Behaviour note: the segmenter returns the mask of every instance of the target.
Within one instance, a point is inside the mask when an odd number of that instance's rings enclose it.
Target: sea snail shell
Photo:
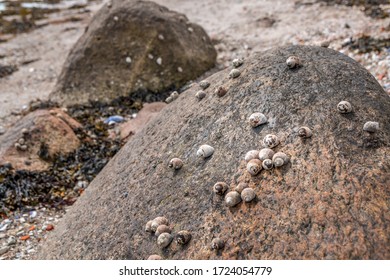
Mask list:
[[[214,192],[219,195],[223,195],[226,191],[228,189],[228,185],[224,182],[217,182],[213,187]]]
[[[263,159],[262,165],[263,169],[268,170],[272,169],[273,167],[273,161],[270,159],[265,159],[264,161]]]
[[[201,145],[197,152],[197,156],[200,157],[206,158],[211,156],[214,152],[214,148],[208,145]]]
[[[162,224],[163,225],[159,225],[156,230],[155,233],[156,236],[158,236],[163,233],[165,232],[170,233],[171,233],[171,228],[169,226]]]
[[[202,90],[198,91],[195,95],[198,100],[202,100],[206,95],[206,92]]]
[[[262,162],[258,159],[251,159],[247,164],[247,171],[253,176],[257,175],[261,170],[262,168]]]
[[[147,260],[162,260],[161,256],[157,255],[150,255]]]
[[[226,88],[222,87],[224,86],[219,86],[217,89],[216,87],[215,94],[220,97],[224,96],[227,92]]]
[[[172,168],[176,170],[180,169],[183,165],[183,161],[181,159],[177,158],[172,158],[169,163],[168,166],[170,168]]]
[[[259,154],[259,151],[257,150],[250,150],[252,151],[248,151],[245,156],[245,158],[244,158],[246,162],[248,162],[253,159],[258,159],[259,157],[258,158]]]
[[[265,136],[263,140],[263,143],[265,147],[272,148],[276,147],[280,142],[277,136],[272,134],[269,134]]]
[[[241,58],[237,58],[232,61],[232,66],[235,68],[237,68],[241,66],[244,62],[245,61]]]
[[[151,226],[153,221],[151,220],[147,222],[145,226],[145,231],[148,232],[152,232],[152,230]]]
[[[156,232],[156,231],[158,227],[158,226],[163,225],[168,225],[168,220],[164,217],[158,217],[154,219],[151,224],[151,230],[152,232]]]
[[[204,90],[208,88],[210,85],[210,84],[207,80],[203,80],[200,82],[199,83],[200,88]]]
[[[255,191],[251,188],[245,188],[241,193],[241,199],[245,202],[249,202],[253,200],[256,196],[256,195]]]
[[[233,79],[238,77],[239,75],[240,77],[241,72],[237,69],[232,69],[229,74],[229,78]]]
[[[363,130],[368,132],[370,133],[374,133],[379,130],[379,123],[377,122],[369,121],[365,123],[363,127]]]
[[[273,157],[273,159],[272,160],[275,167],[280,167],[288,163],[289,159],[287,155],[285,153],[281,152],[277,152]]]
[[[249,118],[249,122],[252,127],[256,127],[263,124],[267,123],[267,119],[265,115],[261,113],[253,113]]]
[[[304,138],[310,138],[312,136],[312,132],[310,128],[306,127],[300,127],[298,130],[298,136]]]
[[[343,114],[352,112],[352,105],[347,101],[342,101],[338,103],[337,108],[338,112]]]
[[[241,198],[240,194],[236,191],[232,191],[228,193],[227,193],[225,197],[225,202],[228,207],[233,207],[239,203],[241,202]]]
[[[225,243],[222,239],[218,238],[214,238],[211,243],[211,249],[214,250],[219,250],[224,248]]]
[[[176,242],[181,245],[183,245],[187,244],[190,240],[192,236],[190,232],[186,230],[181,230],[183,231],[179,231],[176,236]]]
[[[291,56],[287,58],[286,62],[287,66],[291,69],[296,67],[300,65],[300,61],[298,57],[296,56]]]
[[[172,241],[173,240],[173,236],[169,233],[165,232],[159,235],[157,239],[157,243],[160,248],[164,248],[168,246]]]
[[[274,155],[274,151],[272,149],[268,148],[262,148],[264,149],[260,150],[258,157],[261,161],[264,161],[266,159],[272,159],[273,155]]]
[[[246,183],[242,182],[240,183],[236,186],[234,190],[241,194],[241,192],[245,189],[249,187],[250,186]]]

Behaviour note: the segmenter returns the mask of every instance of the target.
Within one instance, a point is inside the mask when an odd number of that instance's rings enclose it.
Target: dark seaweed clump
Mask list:
[[[374,38],[370,36],[364,35],[358,38],[349,40],[348,42],[343,45],[343,47],[349,47],[349,49],[354,50],[358,50],[360,54],[361,53],[366,53],[375,51],[378,52],[383,51],[381,50],[390,48],[390,38]]]
[[[329,5],[335,5],[356,6],[363,7],[363,12],[364,10],[365,15],[376,19],[381,19],[389,17],[389,13],[384,10],[380,7],[380,5],[385,4],[389,4],[389,0],[316,0],[319,2],[325,2]]]
[[[87,105],[80,105],[68,108],[68,114],[81,123],[83,127],[75,132],[82,144],[75,152],[65,157],[59,156],[48,160],[52,161],[51,167],[47,171],[37,172],[22,170],[14,170],[10,164],[0,166],[0,216],[6,216],[11,212],[17,210],[27,211],[38,206],[42,206],[59,209],[67,205],[72,205],[82,192],[84,187],[76,187],[81,182],[91,182],[107,163],[119,150],[123,144],[118,140],[109,139],[108,134],[109,126],[103,122],[103,119],[112,115],[118,115],[127,116],[137,112],[142,108],[142,100],[128,97],[121,97],[110,103],[93,102]],[[30,110],[52,108],[54,103],[34,102],[30,106]],[[42,157],[45,158],[45,146],[40,151]]]

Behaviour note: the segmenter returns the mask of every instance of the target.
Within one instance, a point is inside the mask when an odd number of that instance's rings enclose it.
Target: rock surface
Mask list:
[[[14,169],[19,170],[41,171],[47,169],[51,160],[58,155],[66,155],[77,149],[81,143],[73,131],[82,127],[77,121],[73,119],[60,109],[53,109],[51,110],[38,110],[30,113],[21,119],[0,138],[0,164],[11,163]]]
[[[78,103],[84,103],[90,100],[108,101],[120,96],[125,96],[132,93],[141,94],[147,92],[160,93],[173,88],[178,88],[190,80],[199,76],[214,66],[216,59],[216,52],[204,30],[200,26],[190,23],[185,15],[171,11],[164,7],[152,2],[132,0],[113,1],[112,5],[106,5],[95,15],[87,29],[68,56],[56,87],[50,98],[66,105]]]
[[[159,118],[155,118],[139,133],[133,137],[107,165],[66,215],[38,253],[38,259],[145,259],[152,254],[159,254],[165,259],[389,259],[389,204],[390,166],[389,155],[390,133],[390,99],[378,83],[367,71],[350,58],[330,49],[318,47],[290,46],[252,55],[240,68],[241,74],[237,79],[228,79],[229,68],[208,78],[211,84],[204,99],[200,101],[194,96],[200,88],[192,87],[163,109]],[[269,133],[277,134],[282,142],[273,150],[286,152],[290,159],[288,164],[279,169],[263,170],[254,178],[247,173],[244,158],[247,151],[262,148],[262,139]],[[157,216],[164,216],[169,219],[174,233],[183,229],[192,232],[192,239],[184,248],[172,243],[167,249],[158,249],[155,237],[144,231],[145,222]],[[241,203],[231,208],[226,207],[223,196],[214,195],[213,186],[218,181],[228,182],[230,191],[240,182],[247,182],[256,192],[256,201],[249,203]],[[247,118],[258,110],[268,117],[268,124],[252,129]],[[196,151],[201,144],[209,144],[215,148],[215,153],[208,159],[197,158]],[[379,121],[381,130],[372,135],[361,129],[366,120]],[[336,105],[342,100],[350,101],[354,111],[349,114],[338,114]],[[290,70],[284,61],[291,55],[299,56],[303,66]],[[167,165],[172,157],[180,157],[185,165],[178,171],[171,171]],[[302,139],[296,133],[301,126],[309,126],[313,132],[312,138]],[[210,248],[213,238],[221,238],[225,244],[223,249],[215,251]],[[214,94],[215,89],[222,85],[229,90],[222,98]]]
[[[155,102],[153,103],[143,103],[143,108],[140,110],[135,119],[132,119],[124,123],[119,126],[120,134],[120,140],[126,140],[131,136],[141,131],[144,126],[155,117],[159,114],[159,112],[167,105],[163,102]]]

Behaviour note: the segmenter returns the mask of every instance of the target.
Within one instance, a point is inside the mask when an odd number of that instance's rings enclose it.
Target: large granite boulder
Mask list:
[[[210,87],[206,89],[207,95],[200,102],[195,96],[199,86],[194,86],[183,93],[140,132],[131,139],[107,165],[71,209],[42,247],[38,255],[39,259],[146,259],[149,255],[158,254],[167,259],[390,259],[389,247],[390,125],[390,98],[370,73],[352,59],[331,49],[303,46],[288,46],[253,55],[239,68],[241,75],[234,79],[228,78],[229,68],[209,77]],[[247,151],[262,148],[262,138],[271,133],[279,136],[280,144],[273,149],[286,153],[290,160],[288,164],[271,170],[263,170],[256,176],[251,176],[247,171],[244,157]],[[169,219],[174,234],[183,229],[192,232],[192,240],[184,248],[174,243],[163,250],[156,245],[156,237],[144,231],[146,222],[158,216],[164,216]],[[219,181],[225,181],[231,190],[241,182],[246,182],[255,191],[257,198],[250,203],[240,203],[234,207],[227,207],[223,197],[213,193],[213,185]],[[268,123],[254,128],[249,125],[248,118],[253,112],[263,112],[268,118]],[[203,143],[214,147],[215,153],[207,159],[197,157],[197,150]],[[167,166],[172,157],[180,157],[185,165],[176,172]],[[301,67],[289,69],[285,59],[293,55],[301,57]],[[337,108],[341,100],[350,101],[353,111],[342,115]],[[364,132],[363,127],[367,121],[379,122],[379,130],[374,133]],[[217,237],[225,241],[225,248],[214,252],[210,247],[212,240]],[[310,127],[313,133],[311,138],[303,139],[297,135],[301,126]],[[219,98],[214,92],[221,85],[229,91]]]
[[[51,99],[66,105],[84,103],[90,100],[108,101],[120,96],[125,96],[132,94],[161,93],[181,86],[187,82],[199,76],[214,66],[216,58],[216,52],[203,28],[196,24],[190,23],[185,15],[170,10],[152,2],[133,0],[113,1],[112,4],[107,4],[95,15],[83,36],[78,41],[68,56],[55,88],[51,95]]]

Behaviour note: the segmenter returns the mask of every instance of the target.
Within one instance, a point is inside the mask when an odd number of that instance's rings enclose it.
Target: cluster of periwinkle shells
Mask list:
[[[167,247],[171,244],[173,240],[180,245],[185,245],[190,241],[192,236],[190,232],[186,230],[182,230],[176,233],[176,236],[172,235],[172,228],[169,224],[167,217],[159,216],[154,219],[147,222],[145,226],[145,231],[150,233],[154,233],[157,238],[157,245],[162,249]],[[147,259],[159,259],[157,255],[152,255]]]
[[[338,112],[342,114],[347,114],[352,112],[353,110],[351,103],[347,101],[342,101],[338,103],[337,108]],[[374,121],[367,121],[363,126],[363,130],[369,133],[374,133],[378,131],[379,129],[379,123]]]
[[[22,131],[21,131],[23,136],[17,140],[17,141],[14,145],[15,149],[19,151],[27,151],[28,148],[26,138],[27,137],[29,133],[28,129],[24,128],[23,127]]]
[[[267,134],[262,141],[263,148],[259,150],[250,150],[245,154],[246,170],[252,176],[257,176],[261,170],[270,170],[274,168],[280,168],[287,164],[290,160],[288,155],[281,151],[276,152],[272,150],[280,144],[280,140],[276,134]],[[229,185],[225,182],[216,182],[213,187],[213,192],[217,195],[224,196],[225,204],[229,207],[233,207],[237,205],[241,202],[248,203],[255,200],[256,196],[255,190],[246,183],[242,182],[229,191]],[[158,217],[152,221],[149,221],[146,225],[146,231],[153,232],[158,236],[157,242],[159,247],[164,248],[168,246],[172,241],[171,229],[168,225],[168,221],[163,217]],[[262,112],[254,112],[249,116],[248,121],[251,127],[255,128],[268,123],[267,117]],[[198,149],[196,153],[198,157],[206,159],[213,155],[215,150],[211,145],[203,144]],[[232,63],[233,68],[229,74],[229,79],[234,79],[240,76],[241,72],[238,68],[244,63],[244,59],[235,59]],[[207,94],[205,90],[210,87],[210,81],[204,80],[199,83],[200,90],[194,95],[199,101],[206,97]],[[187,231],[182,231],[176,234],[176,242],[181,245],[188,243],[191,238],[191,234]],[[286,64],[289,69],[298,68],[303,64],[298,56],[291,56],[286,59]],[[337,106],[338,113],[347,114],[352,112],[352,105],[347,101],[341,101]],[[303,139],[311,138],[313,134],[312,130],[307,126],[301,126],[297,132],[297,136]],[[364,125],[362,130],[373,133],[379,130],[379,122],[368,121]],[[185,163],[179,158],[173,158],[168,162],[168,167],[174,170],[181,169]],[[212,250],[219,250],[223,249],[225,245],[225,241],[220,238],[214,238],[210,246]],[[215,90],[215,96],[222,97],[229,91],[223,86],[218,86]],[[174,92],[167,101],[170,102],[177,98],[178,94]],[[162,259],[157,255],[152,255],[148,259]]]

